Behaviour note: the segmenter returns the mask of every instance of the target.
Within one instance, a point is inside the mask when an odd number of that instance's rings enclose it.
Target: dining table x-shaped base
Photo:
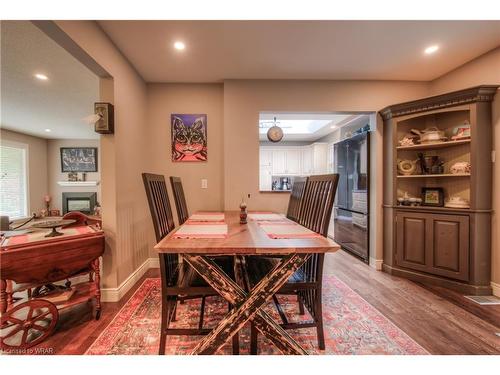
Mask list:
[[[287,281],[291,275],[301,267],[311,254],[296,253],[284,255],[276,266],[247,293],[242,287],[232,279],[207,255],[185,253],[181,255],[187,263],[191,265],[196,272],[205,279],[207,283],[234,307],[209,334],[205,336],[193,350],[191,354],[214,354],[218,350],[249,321],[253,322],[257,330],[270,340],[283,354],[304,355],[308,353],[266,312],[262,308]]]

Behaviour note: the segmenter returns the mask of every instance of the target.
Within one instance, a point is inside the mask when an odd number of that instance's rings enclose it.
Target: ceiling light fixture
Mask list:
[[[174,48],[178,50],[183,50],[185,49],[185,45],[184,43],[180,41],[176,41],[174,44]]]
[[[45,132],[51,132],[51,129],[47,128],[46,130],[45,128]]]
[[[333,125],[329,128],[334,129],[338,128],[337,127],[336,125]]]
[[[439,48],[439,46],[437,45],[433,45],[428,47],[424,50],[424,53],[429,55],[435,53]]]
[[[48,80],[48,78],[45,74],[37,73],[33,75],[35,76],[34,77],[40,80]]]

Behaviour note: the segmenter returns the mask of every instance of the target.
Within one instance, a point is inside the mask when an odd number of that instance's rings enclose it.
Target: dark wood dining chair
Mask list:
[[[290,219],[294,221],[298,221],[298,219],[302,202],[303,195],[308,177],[294,177],[293,184],[286,215],[288,219]]]
[[[174,198],[176,208],[179,222],[179,225],[181,225],[188,219],[189,215],[188,210],[181,179],[178,177],[170,176],[170,180]]]
[[[164,355],[167,335],[206,335],[212,330],[203,327],[206,297],[219,294],[205,282],[187,263],[179,262],[179,254],[171,254],[159,253],[161,280],[161,290],[162,300],[161,323],[159,354]],[[173,230],[175,226],[164,176],[144,172],[142,175],[155,232],[157,243]],[[177,302],[201,297],[200,317],[197,328],[169,328],[171,322],[175,320]],[[214,259],[227,274],[234,278],[234,268],[230,258]],[[233,353],[237,354],[239,350],[239,340],[237,334],[233,338]]]
[[[320,350],[325,350],[322,309],[322,291],[324,254],[313,254],[298,271],[293,274],[287,282],[276,294],[296,295],[299,303],[299,314],[304,315],[304,306],[312,317],[312,321],[302,322],[289,322],[277,297],[273,295],[273,300],[282,321],[282,327],[286,329],[294,329],[315,327],[317,331],[318,345]],[[311,230],[326,237],[328,229],[339,178],[338,174],[310,176],[306,183],[300,206],[297,222]],[[247,257],[245,266],[249,289],[257,284],[276,264],[277,259],[258,257]],[[252,324],[251,331],[251,354],[257,354],[257,338],[258,332]]]

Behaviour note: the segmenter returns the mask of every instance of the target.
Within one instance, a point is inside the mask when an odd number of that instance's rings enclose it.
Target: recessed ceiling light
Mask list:
[[[176,41],[174,44],[174,48],[178,50],[183,50],[185,49],[185,45],[184,43],[180,41]]]
[[[428,47],[424,50],[425,55],[426,54],[432,54],[436,52],[439,48],[439,46],[437,45],[433,45]]]
[[[45,130],[45,132],[51,132],[51,129],[48,128],[43,130]]]
[[[48,80],[48,78],[45,74],[37,73],[33,75],[35,76],[35,77],[40,80]]]
[[[329,128],[334,129],[338,128],[337,127],[336,125],[333,125]]]

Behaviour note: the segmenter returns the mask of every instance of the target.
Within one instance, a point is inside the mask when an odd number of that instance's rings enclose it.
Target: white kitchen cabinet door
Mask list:
[[[261,148],[260,147],[259,158],[260,159],[259,162],[260,166],[264,166],[271,167],[272,165],[272,150],[268,150]]]
[[[286,151],[286,173],[292,175],[300,175],[301,173],[301,153],[300,149],[296,148],[297,149],[290,149]]]
[[[272,171],[273,175],[281,175],[286,174],[286,151],[284,150],[273,150],[272,153]]]
[[[259,190],[262,191],[271,191],[272,189],[272,168],[270,167],[262,166],[260,167],[259,180]]]
[[[312,174],[316,175],[327,174],[328,154],[327,156],[328,149],[328,145],[325,143],[314,143],[313,146],[313,172]]]
[[[331,174],[334,173],[334,162],[335,164],[334,155],[334,144],[332,143],[328,145],[328,160],[327,173]]]
[[[301,154],[302,163],[301,174],[304,175],[310,175],[312,172],[313,159],[312,156],[312,147],[308,146],[303,148],[302,147]]]

